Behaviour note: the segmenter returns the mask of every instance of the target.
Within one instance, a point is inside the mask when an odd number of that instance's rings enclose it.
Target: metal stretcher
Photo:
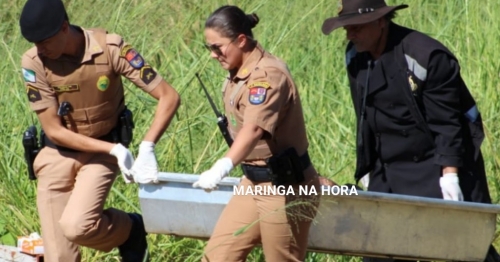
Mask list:
[[[317,194],[322,194],[318,212],[309,234],[308,250],[317,252],[357,256],[386,257],[399,259],[453,261],[483,261],[490,245],[494,239],[497,215],[500,211],[500,206],[476,203],[451,201],[437,199],[361,191],[357,191],[357,195],[338,194],[338,190],[328,190]],[[222,180],[217,190],[208,193],[201,189],[191,187],[200,175],[161,172],[159,184],[140,184],[139,198],[146,229],[149,233],[173,235],[201,239],[209,238],[223,209],[233,195],[233,187],[239,183],[239,178],[227,177]]]

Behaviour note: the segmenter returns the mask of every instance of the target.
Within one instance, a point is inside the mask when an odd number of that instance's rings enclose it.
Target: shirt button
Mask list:
[[[418,156],[414,156],[413,158],[414,162],[418,162],[419,161],[419,157]]]

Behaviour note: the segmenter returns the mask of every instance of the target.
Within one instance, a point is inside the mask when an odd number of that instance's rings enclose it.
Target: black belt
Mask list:
[[[256,182],[268,182],[272,181],[271,176],[271,172],[268,166],[254,166],[250,165],[242,164],[242,168],[245,175],[249,180]],[[306,169],[311,165],[311,161],[308,153],[306,150],[306,153],[299,157],[301,163],[304,171]]]
[[[44,145],[50,148],[56,149],[61,151],[72,152],[79,152],[79,151],[74,149],[62,146],[57,145],[52,142],[45,134],[43,138],[44,144]],[[103,136],[96,138],[96,139],[113,143],[117,142],[116,141],[114,138],[114,136],[113,132],[111,132]]]

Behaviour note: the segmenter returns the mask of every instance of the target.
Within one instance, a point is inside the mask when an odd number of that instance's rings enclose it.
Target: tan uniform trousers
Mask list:
[[[41,229],[45,252],[44,258],[46,262],[80,262],[81,258],[78,245],[84,246],[106,252],[110,251],[115,247],[125,242],[129,235],[132,223],[127,213],[112,208],[103,210],[105,201],[118,171],[116,157],[106,154],[60,151],[45,146],[34,161],[34,170],[38,177],[37,196],[37,205],[41,223]]]
[[[296,195],[263,195],[235,194],[224,209],[205,248],[202,262],[233,262],[246,261],[247,256],[256,244],[262,244],[264,256],[267,262],[303,261],[306,255],[309,231],[311,223],[316,215],[319,202],[319,195],[299,195],[298,186],[294,186]],[[239,186],[254,189],[259,185],[264,188],[271,185],[271,182],[253,182],[244,176]],[[317,191],[320,189],[317,175],[307,177],[302,185],[315,186]]]

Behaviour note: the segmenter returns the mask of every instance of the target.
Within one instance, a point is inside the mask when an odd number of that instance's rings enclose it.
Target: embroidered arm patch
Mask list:
[[[156,78],[157,74],[155,70],[151,67],[149,66],[145,66],[141,69],[140,73],[140,77],[143,82],[147,85],[148,85]]]
[[[249,90],[249,103],[255,105],[261,104],[265,101],[267,93],[267,89],[269,89],[270,85],[268,82],[254,82],[248,86]]]
[[[41,95],[38,89],[29,85],[27,87],[27,95],[30,102],[35,102],[41,100]]]
[[[24,80],[27,82],[36,83],[36,75],[34,71],[29,69],[22,68],[22,72]]]
[[[122,47],[120,54],[120,56],[125,58],[133,68],[138,69],[142,68],[144,65],[144,60],[142,56],[130,45],[126,45]]]

